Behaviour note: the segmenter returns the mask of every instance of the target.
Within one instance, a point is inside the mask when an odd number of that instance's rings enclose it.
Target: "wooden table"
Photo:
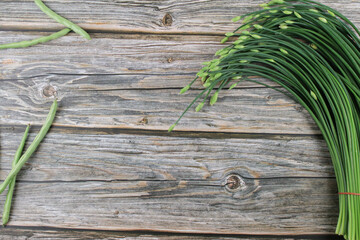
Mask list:
[[[334,235],[338,212],[337,190],[330,157],[319,131],[307,112],[299,105],[279,92],[250,83],[244,83],[232,91],[224,91],[214,107],[206,105],[200,113],[190,111],[171,135],[166,131],[201,89],[200,84],[183,96],[178,95],[179,90],[191,80],[203,62],[212,58],[214,52],[223,46],[219,43],[225,32],[233,30],[237,25],[230,21],[232,17],[255,10],[262,0],[197,1],[183,0],[140,1],[94,0],[81,1],[59,0],[47,0],[46,4],[58,13],[79,24],[89,31],[93,39],[87,42],[74,33],[48,43],[24,49],[0,50],[0,100],[1,180],[9,173],[13,156],[27,123],[32,124],[29,142],[33,139],[45,119],[55,91],[60,101],[58,113],[53,127],[40,147],[19,174],[9,227],[0,229],[0,236],[7,239],[41,238],[50,239],[250,239],[283,239],[337,239]],[[0,1],[0,44],[35,38],[63,28],[42,13],[31,0]],[[359,26],[360,1],[322,0],[327,4],[340,10]],[[1,194],[0,203],[4,203],[5,195]]]

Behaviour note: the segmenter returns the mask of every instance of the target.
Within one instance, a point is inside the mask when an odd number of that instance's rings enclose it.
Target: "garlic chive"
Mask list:
[[[312,49],[317,50],[319,48],[313,43],[310,44],[311,48],[314,48]]]
[[[198,103],[198,105],[195,110],[197,111],[195,112],[198,112],[203,108],[204,104],[202,101],[199,105]]]
[[[230,38],[226,37],[222,39],[221,42],[222,44],[228,41],[228,39]]]
[[[215,92],[213,96],[211,97],[210,101],[210,105],[214,105],[217,101],[218,100],[218,96],[219,92]]]
[[[285,54],[288,54],[288,51],[282,48],[280,48],[280,51]]]
[[[336,17],[336,16],[332,11],[328,10],[327,11],[332,17]]]
[[[319,20],[325,23],[328,23],[327,19],[322,17],[319,17]]]
[[[245,24],[249,22],[253,19],[253,15],[248,15],[250,16],[245,17],[243,21],[243,24]]]
[[[234,33],[233,32],[229,32],[225,34],[226,37],[230,37],[234,35]]]
[[[253,26],[257,29],[262,29],[264,27],[260,26],[262,25],[256,24]]]
[[[313,91],[310,91],[311,96],[317,101],[318,99],[316,95]]]
[[[232,84],[229,88],[229,90],[231,90],[237,86],[238,84],[239,83],[236,83]]]
[[[188,85],[186,86],[185,87],[181,89],[180,94],[183,94],[189,90],[190,86]]]
[[[232,22],[236,22],[240,20],[241,18],[241,16],[237,16],[237,17],[232,18]]]
[[[298,18],[301,19],[302,17],[298,12],[294,11],[294,15]]]
[[[288,10],[284,10],[283,13],[287,15],[291,15],[293,12]]]
[[[256,34],[253,34],[250,36],[256,39],[261,39],[262,37],[261,36]]]
[[[168,130],[168,132],[172,132],[176,125],[177,124],[174,124],[170,126]]]

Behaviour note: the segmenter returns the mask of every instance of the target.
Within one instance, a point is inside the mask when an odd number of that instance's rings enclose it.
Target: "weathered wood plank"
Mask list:
[[[334,178],[333,169],[326,145],[323,140],[308,137],[295,139],[290,138],[280,139],[269,139],[229,138],[219,139],[195,138],[190,135],[186,137],[156,136],[119,133],[106,133],[99,131],[80,129],[76,132],[59,128],[53,128],[32,158],[28,162],[18,179],[24,181],[82,181],[91,180],[104,181],[127,180],[200,180],[221,182],[228,174],[235,173],[249,179],[288,177],[315,177]],[[3,180],[10,169],[12,159],[22,135],[24,127],[13,129],[0,128],[1,149],[0,162],[0,176]],[[30,143],[38,129],[33,129],[28,141]]]
[[[180,234],[158,233],[134,233],[114,231],[103,231],[81,230],[68,229],[26,228],[9,227],[0,229],[1,238],[4,240],[42,239],[57,240],[67,239],[68,240],[87,240],[91,239],[102,240],[113,240],[117,239],[130,240],[240,240],[280,240],[309,240],[313,239],[320,240],[327,240],[329,239],[336,240],[343,239],[333,235],[327,235],[319,236],[319,235],[300,237],[294,237],[288,236],[284,237],[268,236],[233,236],[211,235],[204,235],[196,234],[198,235]]]
[[[166,130],[181,114],[186,107],[200,91],[195,90],[180,96],[177,90],[170,89],[158,90],[117,90],[117,86],[111,85],[104,88],[114,88],[103,90],[101,82],[95,81],[91,83],[94,87],[98,85],[100,89],[85,90],[89,83],[82,83],[82,81],[60,81],[37,78],[30,81],[19,80],[2,82],[0,93],[0,124],[41,124],[47,114],[51,100],[44,96],[44,88],[51,86],[55,89],[60,100],[59,109],[55,123],[56,126],[119,128],[136,129]],[[259,88],[260,89],[240,89],[227,92],[220,96],[217,104],[212,107],[206,106],[202,112],[197,113],[192,110],[184,117],[177,129],[185,131],[238,132],[258,133],[305,134],[312,134],[319,133],[315,124],[310,117],[308,113],[291,99],[275,90]]]
[[[143,89],[156,88],[181,88],[193,79],[195,75],[201,68],[201,63],[212,59],[215,52],[225,46],[219,43],[221,36],[195,36],[161,35],[117,34],[93,34],[94,40],[86,42],[79,41],[74,34],[70,34],[65,37],[51,42],[24,49],[11,49],[1,50],[0,61],[0,81],[10,81],[14,79],[28,80],[41,78],[49,80],[62,79],[69,81],[86,81],[90,84],[81,88],[85,90],[94,89],[91,83],[95,80],[105,91],[109,85],[115,85],[119,89],[128,89],[139,88]],[[31,32],[1,32],[0,37],[0,43],[11,42],[34,38],[49,34],[42,32],[37,33]],[[245,82],[239,87],[260,87],[261,85]],[[195,84],[194,87],[199,88],[201,84]]]
[[[319,235],[300,237],[294,237],[288,236],[284,237],[268,236],[233,236],[211,235],[193,235],[178,234],[156,233],[135,233],[111,231],[96,231],[86,230],[58,229],[44,229],[40,230],[36,228],[20,228],[13,227],[9,228],[4,228],[0,230],[2,239],[7,240],[37,239],[62,240],[62,239],[73,240],[87,240],[92,239],[103,240],[107,239],[108,240],[120,239],[127,240],[234,240],[238,239],[243,240],[285,240],[309,240],[313,239],[320,240],[327,240],[329,239],[336,240],[343,239],[334,235],[325,235],[319,236]]]
[[[318,178],[277,178],[256,180],[246,179],[242,189],[236,192],[229,192],[216,182],[197,181],[193,180],[171,181],[119,181],[105,182],[101,181],[71,182],[19,182],[17,185],[10,225],[21,226],[36,226],[66,228],[130,231],[138,230],[145,231],[187,232],[227,234],[282,234],[286,235],[323,234],[330,234],[334,232],[338,213],[336,187],[335,180]],[[4,195],[0,195],[0,201],[4,202]]]
[[[30,226],[129,231],[142,230],[197,233],[302,235],[307,234],[331,234],[334,230],[337,217],[337,202],[336,185],[323,141],[306,138],[297,140],[225,139],[173,138],[166,137],[119,134],[108,135],[94,132],[90,134],[83,130],[78,134],[64,133],[61,128],[54,127],[18,179],[10,226]],[[1,128],[1,159],[8,159],[15,149],[20,136],[15,137],[9,129]],[[228,173],[246,177],[241,188],[233,191],[226,189],[225,184]],[[10,162],[1,161],[1,169],[9,168]],[[22,130],[16,127],[15,132],[21,134]],[[4,202],[5,195],[1,195],[0,202]]]
[[[104,0],[82,1],[71,1],[47,0],[46,2],[53,10],[77,23],[89,30],[94,31],[110,31],[160,33],[184,33],[221,34],[234,29],[237,24],[233,24],[230,20],[235,16],[250,12],[259,9],[258,5],[266,1],[262,0],[242,1],[227,1],[225,5],[222,0],[211,0],[193,1],[189,0],[175,1],[171,0],[153,1],[147,1],[135,0],[127,1],[123,0],[111,1]],[[61,26],[50,19],[38,9],[32,0],[18,1],[0,1],[0,25],[2,29],[43,29],[52,30],[57,29]],[[357,24],[360,23],[358,16],[359,12],[353,10],[359,8],[359,1],[337,0],[333,0],[329,1],[321,0],[321,2],[340,10],[346,16],[347,16]]]

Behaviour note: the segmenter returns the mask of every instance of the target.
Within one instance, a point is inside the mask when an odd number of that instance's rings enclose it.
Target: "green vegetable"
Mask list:
[[[6,201],[5,201],[3,214],[2,219],[3,225],[6,225],[9,219],[13,194],[16,181],[16,175],[15,175],[9,184],[9,189],[6,197]],[[16,152],[14,159],[12,163],[12,167],[13,169],[16,165],[22,154],[23,150],[28,134],[30,127],[30,125],[28,125],[26,129],[21,142]]]
[[[86,39],[90,40],[91,38],[87,32],[80,27],[74,23],[59,15],[46,6],[41,0],[34,0],[37,6],[47,15],[52,18],[59,23],[64,25],[85,38]]]
[[[70,29],[66,28],[65,29],[50,35],[27,41],[24,41],[6,44],[2,44],[0,45],[0,49],[17,48],[23,48],[35,45],[40,43],[44,43],[61,37],[65,35],[70,32]]]
[[[31,156],[37,148],[43,139],[46,135],[52,124],[53,120],[54,120],[57,108],[57,100],[55,99],[50,109],[50,111],[44,124],[35,138],[29,147],[26,151],[21,157],[16,164],[12,169],[4,181],[0,186],[0,193],[2,193],[10,183],[14,177],[18,174],[22,167]]]
[[[210,101],[211,105],[217,101],[219,92],[238,76],[245,80],[260,83],[249,78],[256,76],[268,79],[277,83],[287,90],[286,95],[290,96],[304,107],[312,117],[318,126],[328,146],[334,168],[339,194],[339,215],[336,233],[350,240],[360,240],[360,107],[360,49],[359,30],[344,16],[337,11],[322,4],[309,0],[273,0],[267,4],[263,4],[264,9],[240,16],[246,22],[234,31],[234,36],[249,37],[241,43],[245,48],[236,47],[238,42],[224,48],[220,53],[220,58],[210,62],[216,62],[216,71],[206,66],[200,71],[205,78],[205,88],[185,110],[168,131],[172,130],[188,110],[202,97],[207,93],[196,110],[200,110],[212,91],[216,91]],[[246,31],[240,32],[245,25],[251,27]],[[230,89],[237,85],[232,83]],[[218,90],[213,89],[219,84]]]

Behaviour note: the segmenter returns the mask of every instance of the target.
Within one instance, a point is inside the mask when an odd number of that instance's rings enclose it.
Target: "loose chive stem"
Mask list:
[[[8,223],[9,219],[12,201],[14,191],[16,180],[16,175],[15,175],[10,182],[9,187],[4,206],[3,216],[2,217],[2,221],[3,225],[6,225]],[[27,127],[24,134],[21,142],[16,152],[14,159],[12,163],[12,167],[13,169],[16,165],[22,154],[25,143],[28,136],[29,128],[30,130],[30,125],[27,125]]]
[[[87,32],[80,27],[74,23],[59,15],[49,8],[40,0],[34,0],[37,6],[47,15],[52,18],[59,23],[69,28],[83,37],[88,40],[92,39],[91,38]]]
[[[22,167],[35,151],[43,139],[46,135],[52,124],[55,117],[56,112],[57,108],[57,100],[55,99],[51,107],[48,115],[44,124],[35,138],[29,147],[16,164],[12,169],[4,181],[0,186],[0,194],[4,191],[11,181],[18,173],[21,169]]]
[[[17,48],[23,48],[31,46],[38,44],[47,42],[61,37],[67,34],[71,30],[68,28],[66,28],[58,32],[52,34],[48,36],[44,36],[39,38],[27,41],[16,42],[14,43],[2,44],[0,45],[0,49]]]

